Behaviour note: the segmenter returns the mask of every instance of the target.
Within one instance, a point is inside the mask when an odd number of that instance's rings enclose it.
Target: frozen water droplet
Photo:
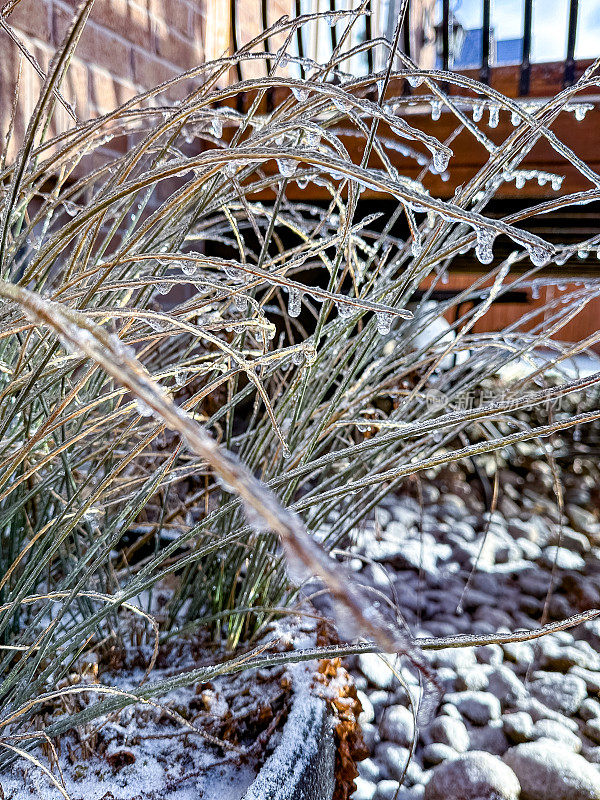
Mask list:
[[[184,274],[190,276],[196,273],[197,267],[195,262],[191,261],[184,261],[181,268]]]
[[[291,89],[293,95],[298,102],[303,102],[307,100],[309,96],[309,90],[307,89],[296,86],[292,86]]]
[[[422,251],[422,244],[420,238],[413,238],[411,245],[411,252],[414,258],[419,257]]]
[[[387,312],[376,312],[376,327],[379,334],[384,335],[388,334],[390,331],[393,319],[393,315]]]
[[[473,105],[472,113],[472,117],[474,122],[478,122],[482,120],[485,103],[477,103]]]
[[[187,377],[187,372],[183,370],[178,370],[175,374],[175,382],[177,386],[181,387],[186,383]]]
[[[317,130],[309,128],[305,130],[304,135],[305,141],[308,147],[314,147],[318,146],[320,142],[321,136],[320,132]]]
[[[406,77],[409,84],[412,88],[418,88],[422,84],[423,80],[422,76],[414,75],[410,75]]]
[[[280,174],[284,177],[291,177],[295,173],[297,166],[297,162],[292,159],[278,158],[276,160]]]
[[[248,307],[248,299],[246,295],[240,294],[236,294],[234,297],[234,305],[238,311],[243,312],[247,311]]]
[[[234,267],[228,265],[224,265],[223,268],[226,275],[230,280],[236,283],[243,282],[244,278],[243,276],[243,272]]]
[[[499,108],[496,106],[491,106],[489,109],[489,120],[488,124],[490,128],[497,128],[499,121]]]
[[[563,179],[561,176],[554,176],[551,181],[551,186],[554,191],[559,191],[561,187]]]
[[[354,307],[350,304],[342,302],[336,301],[336,306],[339,316],[343,319],[347,319],[353,316],[354,312]]]
[[[448,166],[450,157],[450,153],[440,149],[436,149],[433,154],[433,171],[437,173],[444,173]]]
[[[536,266],[540,267],[546,265],[550,260],[551,254],[544,248],[540,246],[534,246],[532,247],[528,247],[529,256],[532,263]]]
[[[511,124],[515,127],[517,127],[520,123],[521,119],[520,114],[515,111],[511,111]]]
[[[290,286],[288,289],[289,294],[288,301],[288,313],[290,317],[298,317],[300,313],[301,309],[301,294],[299,290],[295,287]]]
[[[70,201],[63,201],[63,205],[68,215],[72,217],[76,215],[79,210],[78,206],[74,203]]]
[[[526,180],[525,176],[521,173],[518,173],[515,177],[515,185],[516,189],[521,189],[525,186]]]
[[[491,230],[483,228],[476,231],[477,238],[476,251],[476,256],[479,262],[483,264],[490,264],[493,260],[493,244],[495,237]]]
[[[574,114],[576,121],[583,121],[587,112],[586,106],[582,105],[577,105],[574,109]]]
[[[222,137],[223,129],[223,124],[221,119],[217,117],[213,117],[210,128],[211,133],[214,137],[219,139]]]
[[[308,185],[309,181],[309,180],[307,176],[301,176],[296,179],[297,186],[301,189],[306,189]]]
[[[589,251],[584,249],[580,249],[577,254],[580,259],[585,259],[589,256]]]
[[[152,408],[144,401],[140,399],[137,399],[135,405],[136,405],[136,409],[138,413],[141,417],[149,417],[153,416],[154,412]]]
[[[156,287],[156,290],[158,294],[164,295],[168,294],[171,289],[171,285],[169,283],[165,282],[159,282]]]
[[[287,459],[291,457],[291,452],[287,444],[283,442],[282,449],[282,453],[283,457]]]
[[[301,366],[304,362],[304,354],[301,348],[293,351],[291,357],[292,363],[297,366]]]
[[[439,99],[430,101],[431,109],[431,116],[432,120],[436,121],[440,119],[442,108],[442,103]]]

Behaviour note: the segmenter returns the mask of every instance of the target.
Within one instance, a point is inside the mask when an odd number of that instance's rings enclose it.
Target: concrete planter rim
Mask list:
[[[334,791],[335,745],[333,731],[332,717],[324,700],[314,695],[306,686],[295,692],[290,713],[283,728],[281,740],[272,754],[265,762],[255,779],[243,796],[241,800],[331,800]]]

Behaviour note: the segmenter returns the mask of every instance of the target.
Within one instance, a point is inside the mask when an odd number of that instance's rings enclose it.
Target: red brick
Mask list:
[[[170,27],[186,38],[190,39],[192,30],[191,25],[191,20],[194,4],[190,5],[186,0],[137,0],[137,2],[143,2],[144,6],[155,20],[160,23],[165,23]]]
[[[16,33],[22,32],[28,36],[36,38],[44,42],[50,42],[52,35],[52,0],[21,0],[10,15],[6,18],[6,22],[15,29]],[[2,48],[4,48],[4,39],[6,35],[3,31],[2,35]]]
[[[131,78],[131,46],[114,33],[100,27],[92,21],[88,21],[84,29],[76,50],[77,56],[83,60],[98,65],[123,78]],[[71,23],[72,18],[71,10],[61,2],[60,6],[55,3],[54,26],[54,34],[55,44],[60,43]]]
[[[203,50],[201,41],[191,42],[178,36],[166,23],[161,23],[157,25],[156,50],[158,55],[171,63],[182,71],[188,70],[203,64]]]
[[[136,96],[138,90],[132,81],[122,80],[116,77],[109,72],[97,66],[90,66],[89,73],[89,93],[90,111],[92,115],[99,115],[110,112],[122,104]]]

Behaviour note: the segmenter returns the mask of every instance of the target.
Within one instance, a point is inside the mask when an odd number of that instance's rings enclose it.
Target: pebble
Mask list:
[[[509,749],[509,742],[504,732],[501,720],[493,720],[484,726],[480,727],[474,727],[469,730],[470,742],[470,749],[488,752],[494,755],[502,755]]]
[[[567,715],[572,715],[576,713],[587,695],[587,689],[585,681],[581,678],[571,674],[563,675],[551,672],[536,672],[536,679],[532,681],[529,687],[531,694],[551,709]]]
[[[522,683],[512,670],[505,666],[499,666],[488,673],[488,691],[498,699],[504,708],[512,704],[516,701],[527,696],[527,691]]]
[[[382,738],[388,741],[407,747],[411,745],[414,734],[414,727],[413,716],[411,712],[407,707],[400,705],[392,705],[385,709],[379,727]]]
[[[586,736],[596,743],[600,745],[600,718],[592,718],[587,721],[584,727],[584,732]]]
[[[579,709],[578,715],[585,721],[597,718],[600,718],[600,702],[592,698],[586,698],[582,703]]]
[[[582,745],[579,736],[560,723],[555,720],[549,719],[538,720],[534,725],[531,739],[538,740],[545,738],[553,740],[563,744],[576,753],[580,752]]]
[[[469,734],[465,725],[460,719],[456,719],[446,716],[439,716],[432,722],[427,731],[427,735],[431,742],[442,744],[451,748],[458,753],[465,753],[469,748]]]
[[[445,700],[455,705],[461,715],[476,725],[484,725],[492,720],[500,718],[501,709],[499,700],[491,694],[486,692],[474,691],[467,691],[465,692],[459,692],[446,695]]]
[[[509,750],[504,757],[504,761],[513,771],[520,783],[522,800],[598,800],[600,796],[600,772],[580,755],[571,752],[562,745],[545,740],[521,744]]]
[[[355,789],[354,793],[352,795],[352,800],[372,800],[374,799],[378,789],[377,784],[373,782],[363,778],[360,775],[354,779]]]
[[[446,695],[431,725],[422,727],[401,788],[397,788],[412,747],[413,719],[401,684],[375,653],[354,657],[363,709],[360,719],[366,744],[373,756],[360,764],[354,800],[387,800],[397,796],[399,800],[509,800],[600,800],[600,700],[592,697],[600,691],[600,618],[531,642],[514,642],[425,652]],[[391,599],[395,598],[415,637],[452,636],[461,633],[491,634],[539,625],[551,579],[549,571],[556,555],[559,564],[549,610],[550,619],[571,615],[581,608],[600,607],[600,526],[595,519],[589,536],[570,516],[559,541],[556,502],[540,495],[539,484],[519,478],[510,497],[513,508],[508,519],[503,504],[492,514],[484,553],[463,597],[464,585],[481,545],[484,520],[481,502],[472,496],[459,497],[449,485],[440,491],[423,481],[424,508],[407,496],[397,510],[397,500],[386,499],[386,513],[378,518],[380,537],[371,555],[379,564],[363,564],[359,578]],[[418,697],[419,672],[405,659],[396,663],[402,681]],[[363,552],[376,529],[367,526],[363,539],[357,538],[356,554]],[[420,585],[417,572],[421,552],[426,556],[425,570]]]
[[[531,715],[522,711],[504,715],[502,719],[503,729],[507,737],[512,743],[517,744],[531,740],[533,736],[534,724]]]
[[[434,768],[433,773],[425,788],[424,800],[449,800],[453,799],[468,800],[518,800],[520,789],[519,782],[514,772],[498,758],[485,752],[474,751],[459,756]]]
[[[445,744],[436,742],[432,742],[423,748],[422,755],[424,764],[430,766],[435,766],[441,763],[457,756],[457,751]]]
[[[409,749],[390,742],[382,742],[375,748],[375,761],[382,764],[386,769],[387,774],[396,781],[401,780],[403,775],[412,783],[417,782],[421,774],[421,770],[417,762],[414,758],[410,760],[410,751]]]
[[[544,548],[538,562],[549,569],[553,569],[555,563],[558,570],[566,570],[583,571],[585,567],[585,560],[581,555],[566,548],[566,547],[552,545]]]
[[[361,672],[371,684],[381,689],[388,689],[393,686],[395,679],[394,675],[392,671],[376,653],[361,653],[358,657],[358,665]],[[392,656],[392,662],[394,657]]]

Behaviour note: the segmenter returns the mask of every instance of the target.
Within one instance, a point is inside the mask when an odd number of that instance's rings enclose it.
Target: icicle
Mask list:
[[[431,117],[434,122],[440,119],[442,108],[442,102],[439,100],[430,100],[431,110]]]
[[[276,160],[280,174],[284,177],[289,177],[293,176],[296,170],[297,166],[297,162],[292,159],[278,158]]]
[[[436,149],[433,154],[433,167],[432,171],[436,173],[444,173],[448,166],[450,157],[449,153],[441,149]]]
[[[474,122],[479,122],[482,120],[485,104],[483,103],[474,104],[472,111],[472,117]]]
[[[219,139],[222,137],[223,129],[223,124],[221,119],[215,116],[212,120],[210,129],[213,136]]]
[[[298,317],[300,313],[301,309],[301,292],[295,287],[291,286],[287,288],[289,293],[288,302],[288,313],[290,317]]]
[[[377,311],[375,316],[376,318],[376,327],[379,334],[384,335],[388,334],[390,332],[393,319],[393,315],[387,312],[381,312]]]
[[[418,88],[423,82],[423,78],[420,76],[410,75],[405,77],[412,88]]]
[[[515,111],[511,111],[511,123],[515,128],[519,125],[521,121],[521,117],[519,113]]]
[[[586,106],[582,104],[577,104],[574,109],[574,115],[577,122],[583,121],[588,110]]]
[[[477,240],[476,249],[476,256],[479,262],[483,264],[490,264],[493,260],[493,244],[495,237],[493,232],[486,228],[481,228],[476,231]]]
[[[519,190],[525,187],[526,179],[524,175],[520,173],[518,173],[515,177],[515,188]]]
[[[307,188],[309,182],[309,178],[306,176],[301,176],[296,179],[296,183],[299,188],[303,190]]]
[[[499,121],[499,108],[496,106],[490,106],[489,111],[489,120],[488,124],[490,128],[497,128]]]
[[[413,241],[411,243],[411,253],[415,258],[419,257],[422,251],[422,243],[419,236],[418,238],[413,238]]]
[[[554,176],[551,181],[551,186],[554,191],[556,191],[560,190],[563,181],[563,177],[561,176]]]

